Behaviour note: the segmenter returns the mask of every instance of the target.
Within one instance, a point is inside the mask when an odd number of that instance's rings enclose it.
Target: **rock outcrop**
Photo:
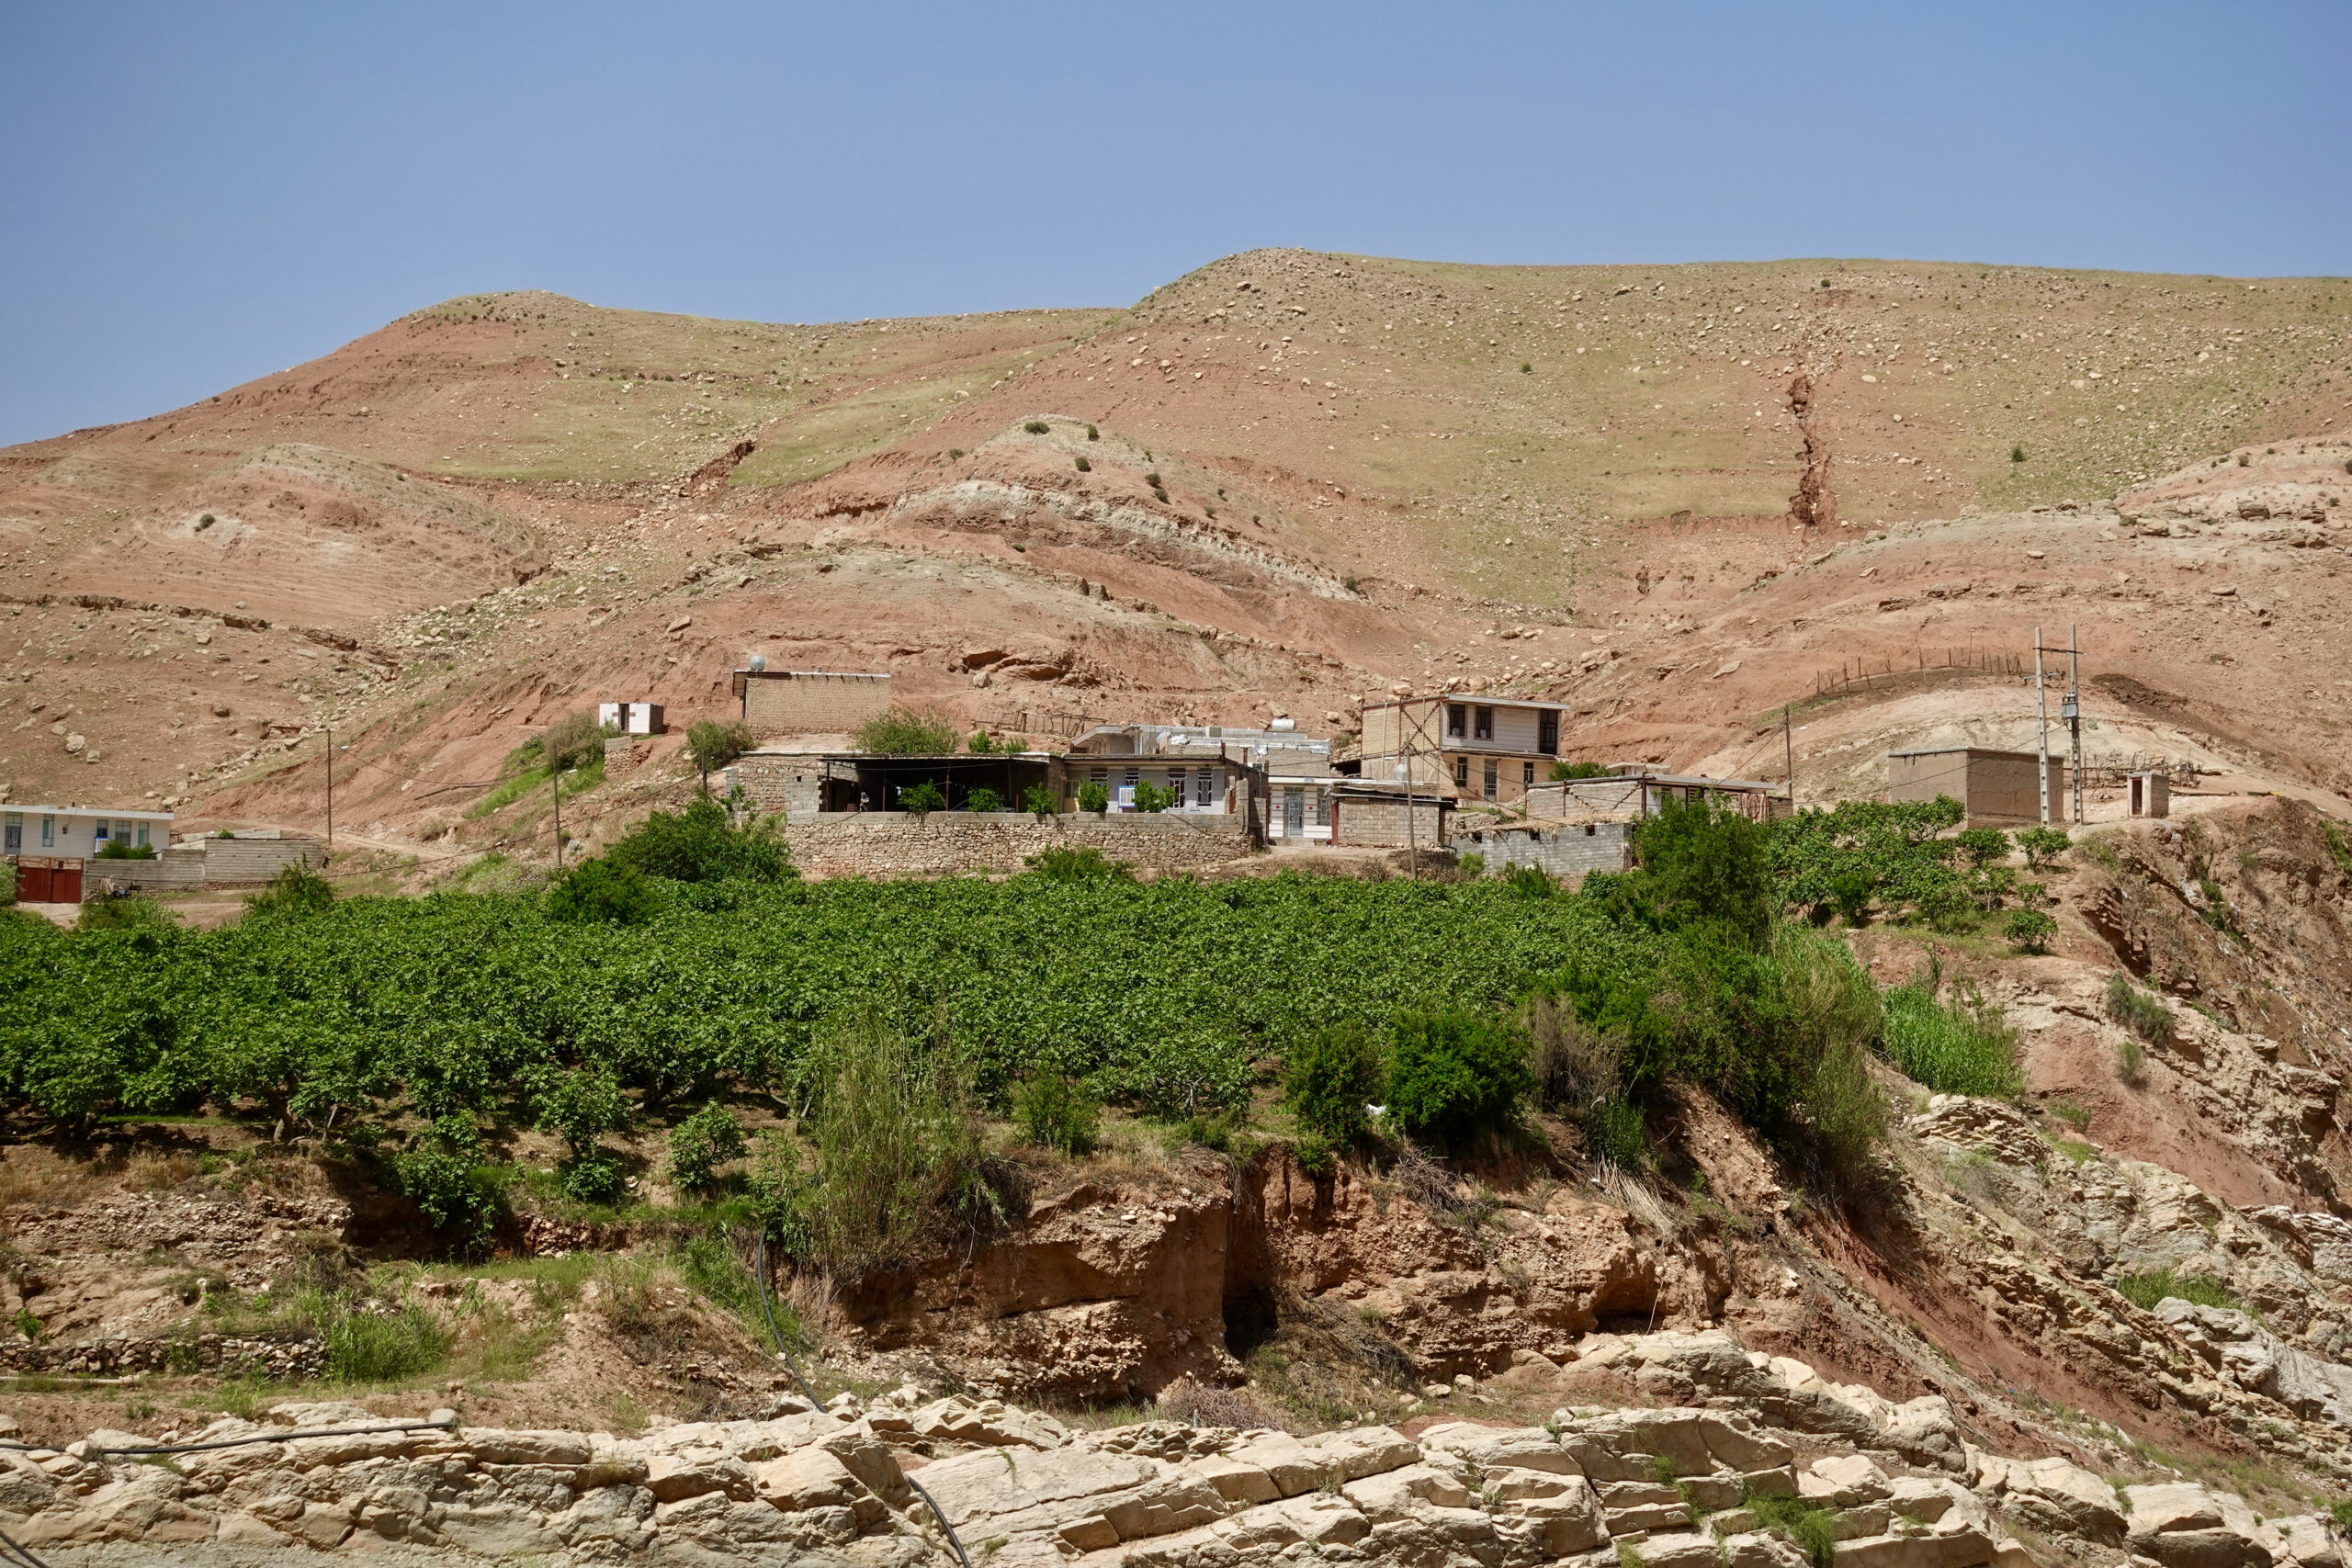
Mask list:
[[[865,1568],[947,1568],[957,1552],[995,1568],[1209,1568],[1302,1560],[1514,1568],[1566,1561],[1586,1568],[1806,1568],[1787,1529],[1833,1542],[1837,1568],[2033,1568],[2012,1527],[2075,1550],[2127,1551],[2167,1568],[2343,1568],[2342,1548],[2319,1517],[2261,1520],[2237,1497],[2186,1483],[2117,1488],[2064,1459],[2008,1460],[1933,1438],[1937,1412],[1853,1403],[1853,1392],[1697,1337],[1620,1349],[1652,1365],[1782,1392],[1777,1409],[1801,1416],[1838,1406],[1861,1450],[1800,1461],[1796,1434],[1731,1396],[1702,1408],[1563,1409],[1536,1427],[1443,1421],[1418,1433],[1366,1425],[1306,1437],[1158,1420],[1099,1432],[1076,1432],[1052,1417],[966,1396],[929,1401],[910,1386],[862,1407],[845,1395],[825,1411],[788,1399],[768,1418],[671,1424],[642,1436],[458,1427],[451,1411],[396,1430],[347,1404],[281,1404],[258,1423],[224,1417],[187,1440],[215,1447],[142,1463],[147,1439],[104,1430],[62,1450],[0,1450],[0,1517],[9,1536],[56,1562],[118,1561],[120,1551],[205,1554],[191,1561],[266,1564],[320,1551],[447,1562],[525,1558],[550,1564],[855,1563]]]

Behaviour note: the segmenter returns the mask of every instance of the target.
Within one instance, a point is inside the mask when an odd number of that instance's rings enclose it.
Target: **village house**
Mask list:
[[[35,804],[0,808],[0,855],[17,869],[17,897],[24,902],[80,902],[89,863],[108,851],[161,852],[171,845],[172,812],[140,809]]]
[[[1888,754],[1888,801],[1924,803],[1947,795],[1961,801],[1968,826],[2011,826],[2042,821],[2042,791],[2037,781],[2039,752],[1962,746],[1893,751]],[[2067,773],[2064,757],[2053,754],[2048,761],[2047,788],[2050,820],[2063,820],[2068,816]]]
[[[1547,779],[1559,756],[1568,707],[1565,704],[1466,694],[1449,694],[1364,705],[1363,712],[1362,776],[1365,781],[1392,780],[1441,790],[1456,799],[1505,803],[1518,802],[1530,787]]]
[[[1449,844],[1458,852],[1479,853],[1493,871],[1535,866],[1563,879],[1596,870],[1619,871],[1630,868],[1634,833],[1638,824],[1674,805],[1711,805],[1766,824],[1790,813],[1786,786],[1760,781],[1660,773],[1637,766],[1621,766],[1618,772],[1575,780],[1546,782],[1529,788],[1519,803],[1521,816],[1464,812],[1455,818]]]

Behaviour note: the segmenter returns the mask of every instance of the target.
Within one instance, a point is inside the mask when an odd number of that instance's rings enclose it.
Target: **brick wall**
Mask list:
[[[891,682],[889,675],[786,671],[745,672],[743,719],[759,737],[792,733],[842,733],[851,731],[890,706]]]
[[[1042,822],[1023,813],[934,812],[918,819],[902,812],[828,813],[785,829],[797,868],[809,877],[942,875],[980,872],[1018,872],[1025,857],[1049,846],[1096,849],[1114,860],[1128,861],[1140,869],[1173,870],[1207,865],[1244,855],[1251,849],[1246,816],[1107,815],[1067,814]]]
[[[1442,847],[1443,810],[1436,799],[1425,795],[1413,806],[1409,825],[1405,801],[1346,795],[1336,799],[1336,829],[1333,841],[1340,846],[1433,850]]]

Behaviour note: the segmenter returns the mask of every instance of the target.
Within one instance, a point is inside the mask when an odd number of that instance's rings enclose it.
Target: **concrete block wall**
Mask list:
[[[1576,877],[1591,871],[1623,871],[1630,865],[1631,823],[1604,821],[1596,823],[1526,828],[1462,829],[1459,824],[1449,847],[1459,852],[1482,854],[1487,872],[1496,873],[1528,865],[1538,866],[1557,878]]]
[[[816,816],[820,807],[823,761],[819,757],[749,753],[740,757],[725,770],[724,785],[741,789],[754,810],[763,815],[785,814],[788,820],[799,821]]]
[[[1426,796],[1413,806],[1409,824],[1404,801],[1343,795],[1336,799],[1336,825],[1333,841],[1340,846],[1432,850],[1441,848],[1444,811],[1436,799]]]
[[[1175,870],[1208,865],[1244,855],[1252,848],[1245,816],[1110,815],[1064,814],[1042,822],[1024,813],[933,812],[921,818],[899,812],[829,813],[788,824],[784,831],[802,875],[820,878],[862,875],[887,877],[1019,872],[1026,857],[1048,847],[1094,848],[1111,859],[1129,862],[1139,869]]]
[[[324,846],[321,839],[291,838],[210,839],[202,840],[207,884],[217,886],[267,883],[286,864],[300,863],[314,870],[323,860]]]

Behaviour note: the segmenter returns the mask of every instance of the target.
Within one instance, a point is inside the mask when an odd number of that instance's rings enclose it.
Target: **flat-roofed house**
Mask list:
[[[1970,825],[2007,825],[2041,822],[2041,790],[2037,782],[2039,753],[1965,746],[1892,751],[1888,754],[1888,799],[1892,802],[1931,802],[1945,795],[1960,801]],[[2051,820],[2064,820],[2068,814],[2065,763],[2062,755],[2050,756],[2047,786]]]
[[[1417,787],[1435,786],[1456,799],[1507,803],[1519,801],[1530,787],[1545,780],[1560,754],[1568,706],[1565,704],[1472,694],[1451,694],[1364,705],[1361,774],[1366,780],[1396,778],[1398,766],[1408,768],[1408,780]]]

